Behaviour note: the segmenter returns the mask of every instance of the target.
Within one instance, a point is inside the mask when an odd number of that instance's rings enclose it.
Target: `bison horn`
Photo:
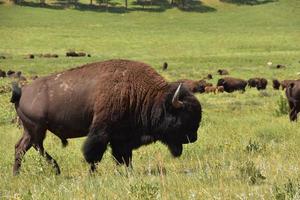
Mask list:
[[[176,108],[181,108],[183,106],[183,102],[179,101],[178,96],[179,98],[179,92],[182,85],[182,84],[181,82],[177,89],[173,97],[172,101],[172,105]]]

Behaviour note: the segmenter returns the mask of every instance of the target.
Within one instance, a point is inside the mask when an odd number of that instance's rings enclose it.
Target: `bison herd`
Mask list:
[[[14,105],[18,116],[24,130],[23,135],[15,146],[15,158],[13,173],[18,174],[21,166],[22,158],[32,146],[53,166],[58,175],[61,171],[56,161],[44,148],[43,143],[47,130],[56,135],[66,147],[68,139],[88,136],[82,149],[85,160],[90,164],[90,170],[95,172],[97,163],[101,161],[103,155],[109,145],[116,163],[131,167],[132,151],[142,146],[158,141],[166,145],[174,157],[181,156],[183,149],[183,144],[192,143],[197,140],[197,132],[200,125],[202,114],[201,104],[193,93],[218,93],[240,91],[245,92],[246,86],[260,90],[266,89],[268,82],[265,78],[259,77],[251,78],[247,81],[242,79],[227,76],[220,78],[215,86],[205,80],[212,80],[212,74],[208,74],[205,78],[198,80],[181,79],[174,82],[168,82],[152,68],[145,63],[127,60],[111,60],[93,63],[47,76],[38,78],[29,84],[13,84],[11,101]],[[286,90],[286,95],[291,109],[290,120],[297,120],[297,114],[300,110],[300,80],[273,80],[273,88],[277,90],[281,88]],[[21,72],[10,71],[6,72],[0,70],[0,77],[8,77],[26,81]],[[220,69],[216,72],[220,75],[229,75],[228,70]],[[75,52],[70,52],[65,56],[74,56],[79,54]],[[164,62],[162,69],[167,70],[168,64]]]

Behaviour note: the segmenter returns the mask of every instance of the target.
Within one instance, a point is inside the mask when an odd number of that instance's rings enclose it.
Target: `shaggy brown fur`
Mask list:
[[[44,150],[43,143],[47,129],[57,136],[66,144],[68,138],[74,138],[88,136],[83,148],[83,153],[87,162],[91,164],[91,171],[95,170],[95,163],[100,161],[108,145],[112,147],[112,154],[119,163],[131,166],[132,150],[149,143],[160,141],[167,145],[173,156],[180,156],[183,149],[183,144],[197,141],[197,131],[201,118],[201,106],[198,100],[184,87],[180,88],[178,84],[173,83],[169,84],[153,69],[149,65],[139,62],[124,60],[111,60],[86,65],[59,73],[37,79],[21,89],[14,85],[11,101],[15,104],[16,111],[22,122],[24,130],[24,135],[16,145],[15,161],[13,173],[18,174],[22,158],[28,149],[33,146],[51,163],[59,174],[60,170],[56,161]]]
[[[287,97],[290,108],[290,111],[289,116],[291,121],[296,121],[297,119],[297,115],[300,111],[300,80],[298,80],[296,81],[291,82],[287,85],[286,92],[286,97]]]
[[[248,82],[242,79],[230,77],[226,77],[218,80],[217,86],[223,86],[225,91],[229,93],[234,91],[239,90],[245,91],[245,88]]]

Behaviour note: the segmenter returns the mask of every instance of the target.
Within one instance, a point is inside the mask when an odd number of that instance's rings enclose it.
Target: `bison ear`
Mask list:
[[[177,89],[172,99],[172,105],[176,108],[178,109],[179,108],[183,107],[183,102],[179,101],[179,95],[180,89],[182,85],[182,84],[181,82]]]

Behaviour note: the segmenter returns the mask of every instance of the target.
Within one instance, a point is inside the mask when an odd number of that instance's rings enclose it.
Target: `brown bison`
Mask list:
[[[188,87],[188,90],[194,93],[200,92],[198,93],[204,93],[205,91],[205,87],[209,86],[213,86],[212,85],[211,83],[208,83],[204,80],[194,80],[186,79],[182,79],[175,82],[178,83],[182,83],[187,89]]]
[[[4,78],[6,77],[6,72],[0,69],[0,79],[1,77]]]
[[[279,90],[280,86],[281,85],[279,80],[275,79],[272,80],[273,85],[273,89],[278,90]]]
[[[162,68],[163,71],[167,70],[168,66],[168,63],[166,62],[164,62]]]
[[[277,64],[279,65],[276,65],[277,70],[278,69],[285,68],[286,66],[281,64]]]
[[[219,75],[227,75],[230,73],[226,70],[224,69],[220,69],[217,71]]]
[[[109,144],[117,163],[131,166],[132,150],[144,145],[159,141],[167,146],[173,156],[177,157],[182,154],[183,144],[191,143],[197,141],[197,132],[201,119],[201,106],[196,97],[180,84],[168,83],[152,68],[148,65],[140,62],[125,60],[111,60],[86,65],[59,73],[37,79],[21,88],[14,84],[11,100],[15,105],[16,111],[23,125],[24,132],[22,137],[15,146],[15,160],[13,172],[17,174],[21,165],[22,158],[28,149],[32,146],[54,166],[57,174],[61,173],[57,163],[44,149],[43,143],[47,129],[60,138],[63,144],[67,145],[67,139],[88,136],[83,146],[83,152],[85,159],[91,166],[91,171],[95,171],[95,164],[100,161]]]
[[[42,54],[42,57],[47,58],[56,58],[60,57],[56,54],[52,54],[46,53],[48,54]]]
[[[251,87],[256,87],[257,89],[258,90],[262,90],[266,89],[266,88],[268,81],[264,78],[252,78],[248,80],[248,86]]]
[[[300,79],[296,80],[283,80],[281,83],[282,90],[286,89],[288,85],[296,81],[300,80]]]
[[[245,91],[245,88],[247,84],[247,81],[237,78],[230,77],[226,77],[218,80],[217,86],[223,86],[225,91],[229,93],[233,92],[237,90],[240,90]]]
[[[16,72],[12,70],[8,70],[7,73],[7,75],[8,77],[15,73]]]
[[[287,85],[286,92],[286,97],[287,97],[290,108],[291,109],[289,115],[291,121],[296,121],[297,119],[297,115],[300,111],[300,80],[298,80],[293,82],[292,82]]]
[[[213,79],[213,78],[212,74],[208,74],[204,79],[209,79],[207,80]]]

